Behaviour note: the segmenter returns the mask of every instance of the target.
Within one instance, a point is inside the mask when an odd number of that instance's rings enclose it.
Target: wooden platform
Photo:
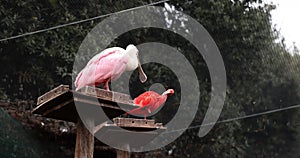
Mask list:
[[[109,142],[113,144],[118,145],[121,149],[122,147],[139,148],[147,144],[160,133],[166,130],[166,128],[160,123],[155,123],[155,120],[144,119],[124,118],[114,118],[112,123],[105,123],[99,127],[95,127],[94,134],[95,136],[105,142]]]
[[[77,91],[72,90],[66,85],[61,85],[56,88],[46,93],[38,98],[37,104],[38,106],[31,111],[35,114],[39,114],[45,117],[50,118],[68,121],[71,122],[77,122],[77,113],[75,105],[75,101],[77,106],[85,106],[85,108],[93,108],[93,110],[97,110],[97,108],[102,108],[108,117],[112,119],[121,115],[125,113],[125,111],[133,109],[137,107],[132,102],[129,95],[116,92],[108,91],[102,89],[90,87],[85,87]]]
[[[126,118],[122,118],[118,117],[127,111],[138,107],[132,103],[129,95],[86,86],[78,91],[71,90],[67,85],[61,85],[39,97],[37,103],[37,107],[33,109],[32,113],[41,115],[44,117],[68,121],[77,123],[77,131],[75,153],[75,158],[92,158],[94,149],[94,136],[103,141],[108,141],[115,140],[119,145],[129,149],[131,145],[142,146],[146,142],[151,140],[161,132],[165,130],[161,123],[157,123],[153,120]],[[88,119],[84,120],[81,120],[77,111],[79,107],[91,112],[92,110],[93,114],[88,114]],[[129,151],[116,150],[118,158],[127,158],[131,156]],[[103,120],[103,117],[98,116],[102,113],[98,113],[98,109],[102,109],[109,118],[109,120]],[[129,139],[133,131],[134,133],[135,139]],[[90,132],[86,127],[93,130]]]

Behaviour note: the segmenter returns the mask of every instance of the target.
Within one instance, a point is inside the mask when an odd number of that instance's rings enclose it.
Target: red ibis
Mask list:
[[[144,115],[144,119],[146,119],[146,116],[149,116],[154,114],[166,101],[168,97],[169,96],[174,94],[174,90],[172,89],[168,89],[168,90],[164,92],[160,95],[157,93],[153,91],[148,91],[141,94],[136,98],[133,100],[134,104],[138,105],[139,107],[127,112],[126,114],[137,115]]]

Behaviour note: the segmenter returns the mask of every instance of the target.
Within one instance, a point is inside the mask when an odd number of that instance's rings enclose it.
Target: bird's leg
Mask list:
[[[109,86],[109,80],[107,80],[106,79],[105,84],[104,86],[105,90],[110,91]]]

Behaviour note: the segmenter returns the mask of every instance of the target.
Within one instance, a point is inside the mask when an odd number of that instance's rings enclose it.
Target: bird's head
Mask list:
[[[126,47],[126,53],[128,58],[128,62],[126,66],[126,70],[129,71],[131,71],[137,68],[138,68],[139,74],[139,78],[142,83],[146,82],[147,78],[147,77],[142,68],[139,60],[138,49],[132,44],[131,44]]]
[[[169,95],[170,96],[174,94],[174,90],[173,89],[169,89],[162,94],[163,95]]]
[[[127,46],[126,49],[127,52],[130,57],[135,58],[133,57],[137,58],[138,56],[138,49],[136,48],[137,47],[132,44],[131,44]]]

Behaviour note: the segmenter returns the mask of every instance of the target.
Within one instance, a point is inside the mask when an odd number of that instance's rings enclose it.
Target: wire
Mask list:
[[[190,128],[185,128],[173,130],[166,132],[164,132],[164,134],[176,132],[181,131],[192,129],[193,129],[206,126],[210,126],[215,124],[226,123],[234,121],[241,120],[245,119],[259,116],[264,115],[265,115],[278,112],[283,111],[289,110],[292,109],[300,108],[300,103],[299,105],[295,105],[282,108],[280,108],[272,110],[262,112],[248,115],[243,116],[234,118],[227,119],[218,121],[214,123],[214,122],[198,125],[189,127]]]
[[[14,36],[8,37],[1,39],[0,38],[0,42],[4,41],[18,38],[26,36],[31,35],[48,31],[60,28],[77,24],[102,18],[109,16],[126,12],[142,8],[149,6],[160,4],[160,3],[164,3],[169,1],[171,0],[162,0],[157,2],[151,3],[144,5],[136,7],[130,8],[123,10],[115,12],[102,15],[101,15],[94,17],[82,20],[76,21],[69,23],[55,26],[48,28],[26,33]]]

